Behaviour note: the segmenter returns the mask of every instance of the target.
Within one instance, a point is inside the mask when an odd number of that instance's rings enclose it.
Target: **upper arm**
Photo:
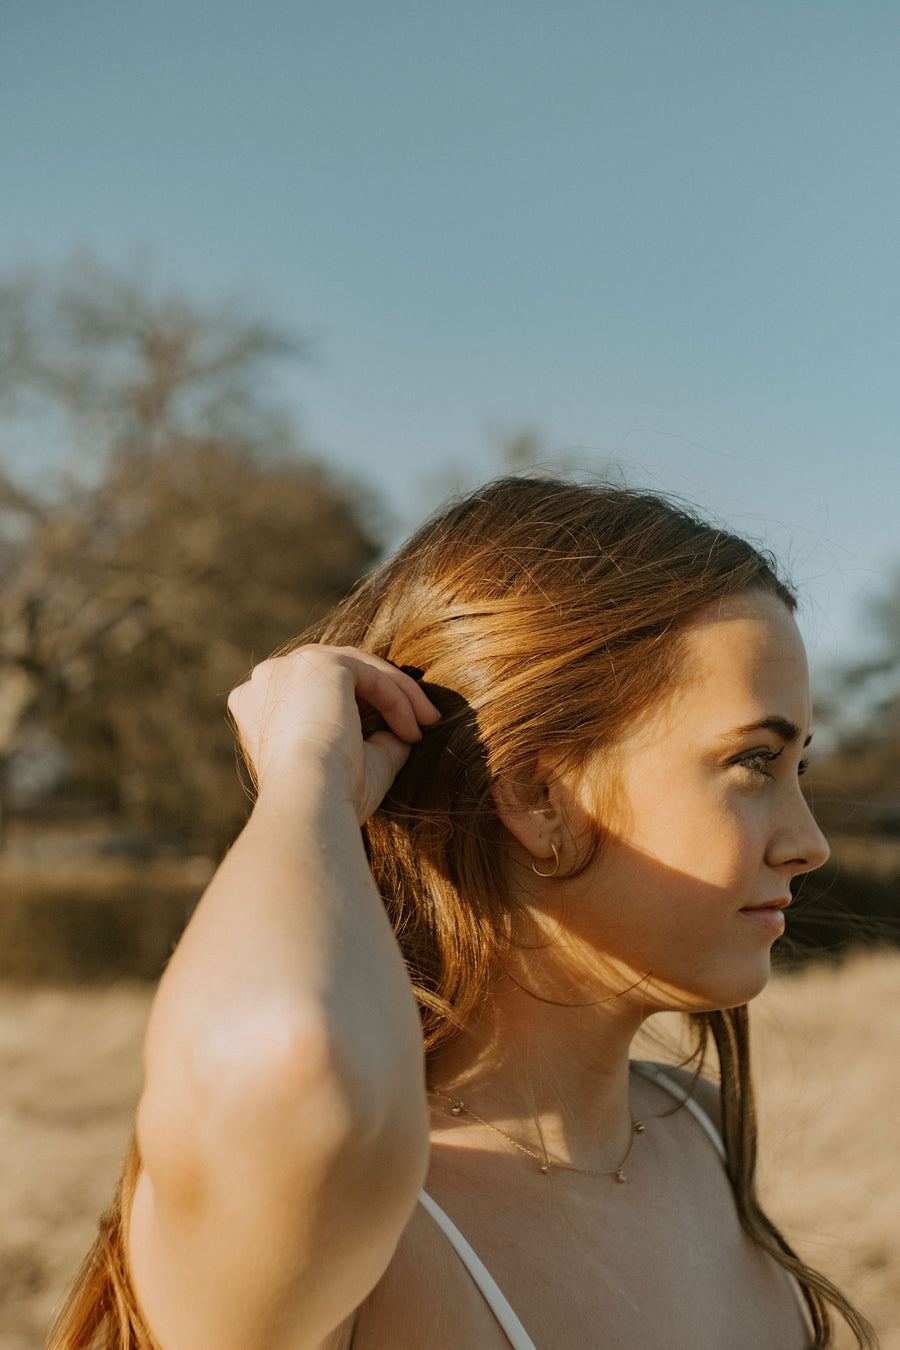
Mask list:
[[[128,1226],[128,1263],[138,1302],[162,1350],[317,1350],[365,1297],[384,1272],[416,1201],[427,1161],[427,1122],[422,1094],[422,1117],[373,1129],[340,1094],[339,1083],[321,1064],[310,1077],[309,1054],[298,1064],[280,1058],[257,1068],[240,1096],[182,1120],[176,1103],[163,1121],[168,1104],[146,1099],[138,1114],[138,1137],[145,1164],[136,1185]]]

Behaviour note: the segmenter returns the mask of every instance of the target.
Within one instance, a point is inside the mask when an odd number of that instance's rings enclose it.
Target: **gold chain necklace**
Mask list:
[[[629,1106],[629,1113],[631,1125],[628,1146],[618,1166],[610,1171],[601,1171],[550,1158],[545,1151],[541,1154],[515,1139],[499,1127],[478,1115],[459,1099],[438,1089],[428,1088],[428,1095],[440,1098],[450,1103],[450,1113],[455,1116],[464,1114],[501,1137],[518,1151],[537,1162],[541,1173],[546,1174],[553,1168],[599,1177],[614,1177],[618,1183],[624,1183],[629,1179],[623,1170],[632,1150],[635,1136],[644,1133],[646,1128],[643,1122],[635,1118]]]

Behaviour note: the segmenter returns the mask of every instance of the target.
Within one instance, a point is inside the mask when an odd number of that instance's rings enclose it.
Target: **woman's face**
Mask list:
[[[626,984],[647,977],[640,990],[648,1008],[706,1009],[738,1005],[761,991],[769,975],[771,945],[783,930],[782,908],[790,901],[790,879],[823,864],[829,851],[802,795],[799,781],[811,715],[807,663],[798,628],[783,602],[763,592],[750,592],[709,608],[686,632],[684,678],[662,705],[640,721],[620,747],[602,821],[608,832],[598,856],[586,873],[566,885],[567,919],[594,950],[610,958]],[[596,786],[588,774],[577,787],[578,809],[590,811]]]

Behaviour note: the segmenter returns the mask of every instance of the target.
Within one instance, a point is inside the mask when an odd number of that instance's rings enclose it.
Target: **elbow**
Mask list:
[[[200,1201],[206,1188],[236,1166],[258,1175],[262,1184],[272,1172],[290,1185],[310,1171],[337,1177],[370,1174],[373,1168],[384,1168],[404,1190],[421,1186],[428,1155],[428,1125],[423,1073],[414,1069],[399,1076],[389,1071],[380,1076],[341,1044],[319,1009],[293,1007],[288,1012],[259,1011],[254,1019],[244,1019],[238,1028],[217,1027],[202,1047],[153,1072],[149,1055],[147,1083],[137,1114],[137,1139],[144,1165],[154,1183],[189,1206]]]

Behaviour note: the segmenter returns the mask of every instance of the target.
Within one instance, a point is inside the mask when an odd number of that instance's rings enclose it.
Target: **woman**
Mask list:
[[[791,593],[756,550],[653,495],[525,478],[498,481],[435,518],[300,646],[257,668],[229,705],[259,789],[251,818],[203,898],[161,984],[150,1022],[135,1148],[94,1254],[51,1343],[56,1347],[155,1345],[165,1350],[460,1350],[669,1347],[675,1350],[798,1350],[829,1345],[834,1311],[848,1320],[861,1347],[875,1346],[869,1327],[832,1286],[797,1259],[760,1208],[754,1189],[755,1138],[745,1004],[764,987],[793,877],[821,865],[828,851],[798,786],[810,721],[808,679]],[[689,1015],[702,1050],[711,1037],[721,1064],[721,1091],[694,1073],[629,1061],[632,1037],[650,1014],[675,1008]]]

